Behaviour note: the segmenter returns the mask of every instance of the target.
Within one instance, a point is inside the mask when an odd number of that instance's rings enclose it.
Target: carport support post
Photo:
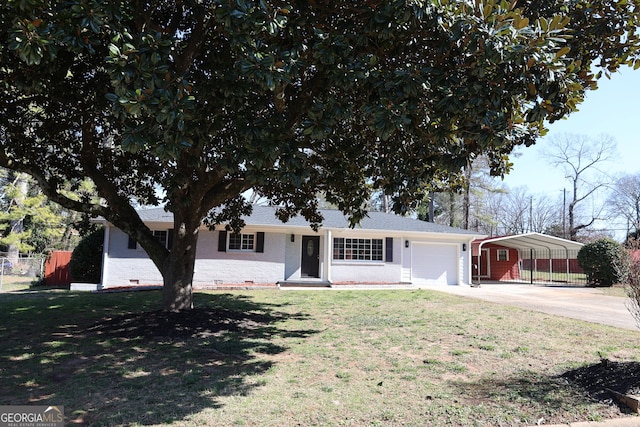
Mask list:
[[[533,249],[530,249],[530,284],[533,285],[533,277],[534,267],[533,265],[534,261],[533,257],[534,251]]]
[[[476,271],[477,273],[477,287],[481,287],[481,277],[482,255],[482,247],[484,242],[480,242],[478,246],[478,262]],[[471,245],[470,244],[471,252],[471,259],[473,259],[473,250]],[[471,282],[473,285],[473,268],[472,271],[472,275]]]

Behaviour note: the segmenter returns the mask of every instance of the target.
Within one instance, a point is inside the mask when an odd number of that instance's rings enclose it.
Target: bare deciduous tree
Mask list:
[[[627,251],[626,264],[621,264],[616,266],[618,272],[624,274],[626,278],[626,285],[625,289],[629,298],[627,302],[627,308],[635,319],[639,328],[640,326],[640,241],[636,239],[627,240],[626,249]]]
[[[567,208],[568,222],[568,236],[570,240],[577,240],[578,232],[592,225],[599,218],[603,211],[602,207],[592,210],[591,214],[579,218],[578,208],[583,206],[583,202],[592,198],[597,192],[610,184],[611,180],[603,168],[612,158],[616,151],[616,144],[612,136],[604,135],[594,138],[585,135],[569,134],[563,134],[549,140],[550,145],[542,153],[552,166],[560,167],[564,170],[565,177],[571,184]]]
[[[525,186],[512,189],[505,189],[499,193],[488,193],[482,201],[482,210],[475,213],[480,220],[478,230],[493,236],[497,235],[514,234],[530,232],[546,233],[561,223],[562,215],[562,208],[561,201],[550,199],[547,195],[531,194]],[[560,229],[560,237],[562,233]]]
[[[529,231],[549,234],[549,230],[556,224],[562,224],[562,203],[559,199],[559,197],[554,199],[544,195],[536,195],[531,198],[530,214],[529,223],[530,224]],[[561,238],[565,236],[557,236]]]
[[[627,233],[632,232],[638,233],[640,230],[640,172],[622,176],[614,183],[612,193],[608,201],[608,205],[613,215],[624,218],[627,223]]]

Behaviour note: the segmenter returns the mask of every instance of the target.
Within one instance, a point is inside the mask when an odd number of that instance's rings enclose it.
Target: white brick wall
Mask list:
[[[283,280],[285,276],[284,268],[285,250],[285,234],[265,233],[264,253],[250,252],[218,252],[218,238],[219,232],[201,231],[198,244],[196,265],[194,277],[194,286],[219,283],[232,284],[250,282],[259,284],[272,283]],[[242,233],[252,233],[257,231],[247,228]]]
[[[264,253],[248,252],[218,252],[218,231],[201,230],[199,238],[194,278],[194,285],[209,285],[218,283],[233,284],[251,282],[258,284],[264,284],[275,283],[285,278],[285,234],[265,233]],[[127,248],[128,238],[126,234],[112,227],[109,234],[109,253],[106,259],[108,265],[106,266],[107,276],[103,281],[102,287],[127,286],[133,284],[163,284],[162,275],[140,247],[134,250]],[[244,233],[252,233],[248,228]]]
[[[194,278],[194,286],[222,284],[272,284],[285,280],[295,280],[300,278],[301,247],[302,234],[295,234],[294,242],[291,242],[291,232],[265,232],[264,252],[226,252],[218,251],[218,240],[219,232],[202,229],[199,237]],[[162,285],[163,281],[160,273],[141,248],[135,249],[127,249],[128,239],[126,234],[115,228],[109,228],[108,245],[109,252],[105,257],[106,263],[105,267],[106,275],[103,279],[102,287],[128,286],[134,284]],[[333,283],[346,282],[397,283],[410,277],[411,267],[411,252],[404,244],[406,237],[396,236],[393,239],[393,262],[350,261],[329,259],[330,278]],[[458,251],[458,276],[460,285],[469,283],[470,245],[467,251]],[[353,233],[347,230],[330,234],[334,237],[386,238],[391,236],[362,233]],[[326,264],[321,260],[320,270],[323,277],[327,275]],[[320,233],[321,248],[326,247],[326,234]],[[242,233],[254,233],[259,230],[247,227]],[[449,240],[448,244],[461,245],[463,241]],[[323,248],[320,253],[322,259],[328,252]]]
[[[301,243],[302,235],[294,235],[294,242],[291,242],[291,234],[287,234],[285,237],[285,273],[284,280],[296,280],[301,278],[301,258],[302,254],[301,249]]]

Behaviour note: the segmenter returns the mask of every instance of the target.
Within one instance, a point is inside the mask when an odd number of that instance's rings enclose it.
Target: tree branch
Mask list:
[[[176,61],[176,76],[183,76],[188,71],[192,64],[194,58],[199,52],[211,22],[211,17],[204,9],[199,16],[195,26],[193,29],[186,47],[184,51]]]
[[[205,214],[215,207],[221,205],[226,201],[235,197],[245,191],[249,190],[252,186],[249,182],[242,178],[235,178],[221,181],[212,187],[204,194],[201,205],[203,209],[203,214]]]
[[[80,162],[86,175],[94,182],[99,191],[99,195],[107,201],[109,207],[102,207],[100,215],[135,239],[145,250],[156,266],[162,271],[162,266],[170,252],[155,238],[150,230],[143,222],[128,198],[120,195],[118,187],[99,170],[95,154],[98,149],[95,143],[95,125],[88,117],[84,117],[82,127],[82,144],[80,152]]]
[[[72,199],[60,193],[57,180],[53,180],[47,177],[42,168],[28,163],[16,163],[7,155],[5,150],[0,150],[0,166],[29,174],[35,179],[43,192],[46,196],[55,202],[68,209],[81,212],[85,212],[93,216],[103,216],[106,212],[103,206],[87,202],[84,202]]]

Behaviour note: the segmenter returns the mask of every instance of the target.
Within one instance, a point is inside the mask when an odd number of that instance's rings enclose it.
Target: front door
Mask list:
[[[319,278],[319,250],[320,236],[302,236],[302,248],[301,271],[301,277]]]

